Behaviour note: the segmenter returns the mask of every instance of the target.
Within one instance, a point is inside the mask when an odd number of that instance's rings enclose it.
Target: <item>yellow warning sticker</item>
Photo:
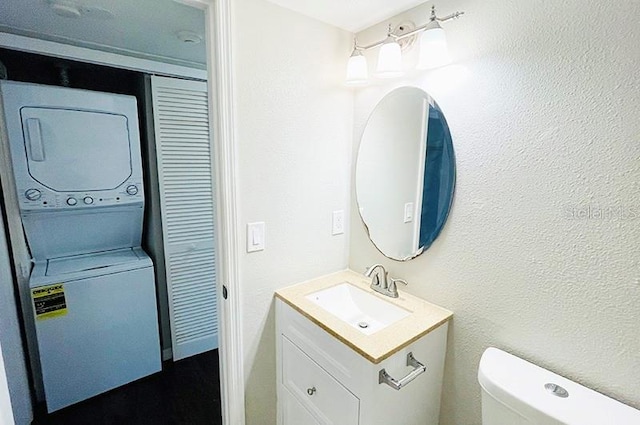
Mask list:
[[[32,289],[32,296],[36,319],[41,320],[67,315],[67,309],[63,282],[62,283],[40,287]]]

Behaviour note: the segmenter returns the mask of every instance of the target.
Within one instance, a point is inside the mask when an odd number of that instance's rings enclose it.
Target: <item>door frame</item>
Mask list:
[[[0,425],[14,425],[14,417],[12,411],[11,401],[8,387],[6,374],[2,352],[2,348],[0,345]]]
[[[0,425],[15,425],[15,420],[7,380],[7,376],[1,343],[0,346]],[[8,244],[8,236],[5,230],[4,213],[0,208],[0,277],[3,285],[11,284],[12,275],[10,267],[6,267],[10,262]],[[3,295],[7,293],[5,291]]]
[[[243,365],[241,300],[239,262],[237,187],[237,147],[235,141],[235,89],[233,77],[231,0],[173,0],[203,10],[205,15],[207,63],[209,91],[210,132],[215,155],[217,208],[217,246],[219,254],[217,258],[219,271],[218,294],[223,294],[226,288],[227,300],[222,295],[218,297],[218,315],[220,334],[219,340],[221,397],[223,425],[245,425],[245,408],[244,403],[245,385]]]
[[[220,276],[218,283],[218,294],[228,293],[228,298],[218,297],[218,315],[220,334],[220,374],[222,413],[223,425],[245,425],[245,407],[244,403],[245,385],[243,365],[241,298],[239,271],[239,265],[237,187],[237,147],[235,141],[235,89],[233,77],[231,0],[176,0],[182,3],[203,10],[205,15],[207,55],[207,68],[209,87],[210,128],[215,156],[214,160],[217,180],[217,223],[219,231],[217,241]]]

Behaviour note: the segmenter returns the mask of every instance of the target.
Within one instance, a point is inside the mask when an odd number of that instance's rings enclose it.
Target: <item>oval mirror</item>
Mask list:
[[[402,261],[417,257],[434,242],[445,224],[452,202],[455,184],[455,159],[450,132],[444,115],[434,100],[421,89],[413,87],[401,87],[387,94],[376,106],[369,118],[362,136],[356,163],[356,196],[360,214],[372,242],[386,257]]]

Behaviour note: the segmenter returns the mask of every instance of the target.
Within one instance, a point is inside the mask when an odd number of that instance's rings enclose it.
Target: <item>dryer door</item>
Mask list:
[[[45,186],[57,192],[79,192],[114,189],[124,183],[131,175],[132,171],[128,120],[124,115],[69,109],[22,107],[21,115],[29,175]]]

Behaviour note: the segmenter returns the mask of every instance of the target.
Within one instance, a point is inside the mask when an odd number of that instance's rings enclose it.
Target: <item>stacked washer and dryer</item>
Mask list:
[[[0,82],[21,219],[34,264],[29,283],[44,393],[49,413],[161,370],[160,349],[153,264],[140,246],[143,225],[144,195],[136,99],[130,96],[6,81]]]

